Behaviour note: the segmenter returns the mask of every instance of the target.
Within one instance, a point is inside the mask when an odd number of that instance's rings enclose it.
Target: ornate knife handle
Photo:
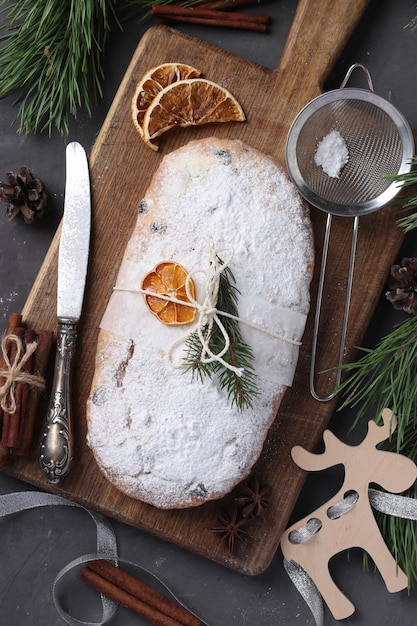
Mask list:
[[[70,402],[71,394],[71,368],[72,358],[75,351],[77,332],[77,322],[70,320],[59,319],[58,324],[55,368],[50,401],[47,415],[45,428],[41,442],[39,463],[42,471],[47,479],[52,483],[58,483],[66,476],[69,471],[72,460],[73,452],[71,406]]]

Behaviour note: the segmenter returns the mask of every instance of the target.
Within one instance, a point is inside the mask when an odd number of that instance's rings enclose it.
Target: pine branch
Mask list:
[[[361,349],[363,355],[356,361],[345,365],[341,368],[348,373],[348,378],[339,388],[345,398],[341,408],[346,406],[359,407],[354,426],[363,421],[371,410],[379,417],[383,408],[390,407],[398,418],[398,425],[395,437],[397,452],[413,456],[417,455],[417,439],[415,435],[417,428],[417,395],[415,391],[415,382],[417,378],[417,317],[413,316],[397,327],[385,337],[381,341],[374,349]]]
[[[125,0],[119,3],[115,0],[0,0],[1,27],[5,34],[0,37],[0,98],[16,93],[15,105],[19,105],[15,121],[18,125],[18,132],[24,134],[46,131],[50,133],[55,126],[64,137],[69,133],[69,116],[76,118],[80,109],[84,107],[90,117],[94,107],[102,96],[103,70],[111,20],[121,26],[116,17],[116,4],[120,5],[120,11],[130,7],[135,11],[139,10],[146,17],[152,4],[171,4],[173,0]],[[184,0],[183,5],[189,7],[207,2],[207,0]],[[232,7],[236,0],[225,0]]]
[[[236,405],[240,411],[252,407],[253,398],[257,396],[256,375],[253,365],[254,356],[251,347],[245,343],[242,337],[238,322],[233,319],[220,315],[226,332],[230,340],[230,347],[222,359],[233,366],[244,370],[241,377],[217,361],[206,363],[201,360],[203,348],[197,332],[192,333],[186,343],[186,370],[202,381],[206,377],[218,376],[220,388],[226,391],[231,405]],[[220,280],[217,309],[238,317],[238,291],[235,285],[235,280],[230,268],[225,267],[220,275]],[[213,324],[209,341],[209,346],[213,353],[219,353],[225,347],[225,340],[217,325]],[[208,331],[207,325],[203,330],[204,337]]]
[[[111,15],[115,15],[114,0],[61,0],[57,2],[53,0],[16,0],[10,3],[5,0],[0,0],[1,14],[6,17],[3,26],[7,33],[0,38],[0,70],[2,77],[0,84],[0,98],[18,92],[16,103],[19,107],[16,119],[19,124],[18,132],[26,134],[46,130],[50,133],[54,125],[62,135],[68,135],[69,114],[76,117],[78,110],[83,106],[91,116],[93,107],[102,95],[103,59],[110,29],[109,20]]]
[[[417,377],[417,317],[413,316],[396,328],[388,335],[372,350],[363,350],[364,354],[357,362],[343,366],[350,375],[340,389],[347,398],[342,406],[359,406],[354,426],[364,421],[372,410],[377,417],[385,407],[390,407],[398,418],[397,429],[391,438],[389,446],[391,450],[417,461],[417,395],[415,389]],[[376,518],[382,534],[398,564],[407,574],[410,587],[417,578],[417,523],[413,521],[377,512]],[[405,495],[417,499],[417,483]]]
[[[369,414],[373,413],[377,422],[383,408],[390,407],[398,419],[398,424],[389,444],[391,450],[417,461],[417,396],[415,388],[417,377],[417,316],[412,316],[397,326],[372,349],[362,349],[362,356],[355,362],[341,366],[349,376],[339,389],[345,399],[341,408],[348,406],[359,408],[353,427],[368,420]],[[398,564],[405,572],[408,577],[410,588],[417,579],[417,525],[415,521],[377,512],[376,517],[383,536]],[[417,227],[417,155],[412,158],[412,168],[410,172],[389,178],[401,184],[403,191],[410,187],[411,193],[402,193],[400,198],[402,202],[401,212],[407,212],[406,216],[398,219],[398,225],[408,232]],[[417,483],[405,495],[417,500]]]

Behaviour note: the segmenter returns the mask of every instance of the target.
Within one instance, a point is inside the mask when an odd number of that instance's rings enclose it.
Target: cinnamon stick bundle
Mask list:
[[[154,626],[202,626],[199,619],[183,607],[119,568],[104,560],[89,561],[80,574],[80,578],[95,589],[149,621]]]
[[[269,19],[268,15],[262,14],[233,12],[197,6],[190,8],[174,5],[155,4],[151,6],[151,14],[155,16],[160,22],[166,24],[176,22],[190,23],[242,29],[251,30],[265,33]]]
[[[53,341],[53,333],[49,331],[37,331],[25,328],[20,314],[12,313],[9,317],[7,328],[0,353],[0,398],[1,402],[0,411],[0,466],[6,466],[11,452],[27,457],[31,452],[34,436],[37,411],[41,393],[41,385],[45,376]]]

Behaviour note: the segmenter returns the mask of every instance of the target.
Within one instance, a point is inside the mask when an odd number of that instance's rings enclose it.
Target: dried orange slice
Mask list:
[[[135,126],[142,137],[143,133],[142,128],[143,119],[147,109],[157,94],[163,89],[169,85],[183,79],[199,77],[201,75],[201,71],[187,64],[175,63],[164,63],[149,70],[143,77],[137,85],[132,101],[132,116]]]
[[[245,115],[241,106],[233,95],[225,88],[211,81],[200,78],[191,78],[176,82],[162,89],[157,96],[153,99],[144,116],[142,129],[144,142],[154,150],[158,150],[158,145],[154,143],[155,139],[165,132],[176,126],[186,127],[192,125],[201,125],[214,122],[245,121]]]
[[[142,289],[154,292],[169,297],[186,302],[190,302],[187,295],[186,286],[187,272],[181,265],[175,262],[170,261],[159,263],[151,272],[146,275],[142,282]],[[149,310],[164,324],[186,324],[191,322],[195,319],[196,309],[193,307],[184,305],[147,294],[144,295]],[[191,296],[195,299],[195,285],[191,278],[189,281],[189,288]]]

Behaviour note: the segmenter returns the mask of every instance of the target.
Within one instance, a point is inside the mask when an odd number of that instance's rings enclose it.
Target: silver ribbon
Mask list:
[[[310,539],[314,534],[320,530],[322,526],[322,522],[317,518],[312,518],[303,526],[298,529],[291,532],[289,536],[290,543],[299,544],[304,543]]]
[[[100,622],[85,622],[72,617],[61,607],[58,596],[58,584],[68,572],[79,565],[95,559],[106,559],[124,563],[139,569],[151,576],[180,604],[184,605],[161,580],[147,570],[129,561],[118,556],[116,537],[114,531],[105,517],[65,498],[52,494],[30,491],[13,493],[0,496],[0,519],[19,512],[44,506],[70,506],[84,509],[91,517],[96,524],[97,540],[97,552],[81,556],[68,564],[58,573],[53,583],[53,600],[60,616],[70,626],[103,626],[113,617],[117,609],[117,604],[103,595],[101,596],[103,611]],[[288,575],[310,608],[317,626],[323,626],[323,603],[321,595],[311,578],[300,565],[293,561],[289,562],[284,559],[284,567]],[[374,489],[369,489],[369,500],[374,509],[386,514],[417,521],[417,499],[384,492]],[[291,533],[291,540],[298,544],[307,541],[321,528],[321,522],[314,518],[303,527]],[[356,503],[357,493],[352,491],[344,500],[329,508],[329,515],[334,519],[350,511]]]
[[[58,596],[58,584],[65,574],[77,565],[98,558],[101,553],[101,558],[120,560],[117,553],[117,544],[114,532],[107,520],[103,516],[62,497],[47,493],[28,491],[30,492],[18,492],[0,496],[0,518],[26,510],[46,506],[71,506],[84,509],[91,517],[96,524],[97,536],[97,553],[80,557],[63,568],[57,575],[53,583],[52,592],[55,605],[59,614],[64,621],[71,626],[102,626],[113,617],[117,609],[118,604],[101,594],[103,612],[101,621],[95,623],[80,621],[72,617],[61,607]]]
[[[311,610],[317,626],[323,626],[323,603],[322,596],[311,578],[299,564],[294,561],[289,562],[284,558],[284,567],[291,580]],[[376,510],[383,513],[406,519],[417,521],[417,499],[398,495],[369,488],[368,493],[371,506]],[[312,518],[302,527],[290,533],[289,540],[294,543],[302,543],[309,540],[314,534],[320,530],[322,523],[316,518]],[[355,505],[358,499],[358,492],[352,491],[340,502],[330,507],[328,513],[330,518],[335,519],[349,512]]]
[[[297,562],[284,560],[284,567],[291,580],[309,607],[318,626],[323,624],[323,604],[322,597],[316,586],[309,575],[305,571]]]
[[[117,543],[114,531],[107,519],[103,516],[65,498],[47,493],[31,491],[27,492],[17,492],[0,496],[0,519],[12,514],[44,506],[70,506],[84,509],[91,517],[96,525],[97,539],[96,544],[97,552],[81,556],[66,565],[57,575],[53,583],[52,593],[55,606],[61,618],[71,626],[102,626],[111,620],[117,610],[118,604],[101,593],[102,611],[102,617],[100,622],[91,622],[81,621],[71,616],[62,608],[59,598],[58,587],[64,576],[76,567],[89,561],[102,559],[111,560],[118,564],[123,563],[139,570],[145,575],[150,578],[166,591],[173,600],[191,612],[167,586],[163,581],[146,569],[128,560],[118,556]],[[205,622],[200,620],[202,624],[206,626]]]
[[[416,499],[385,492],[374,489],[370,489],[368,491],[370,502],[374,509],[386,514],[391,515],[405,519],[417,520],[417,501]]]

